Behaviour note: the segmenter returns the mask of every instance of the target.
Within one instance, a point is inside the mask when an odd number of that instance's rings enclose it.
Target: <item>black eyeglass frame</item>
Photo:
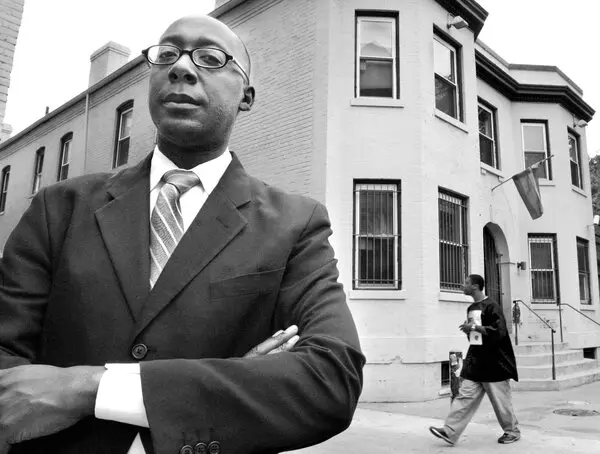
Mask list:
[[[194,65],[207,69],[219,69],[225,67],[230,62],[234,63],[238,67],[245,77],[248,83],[250,83],[249,76],[235,57],[221,49],[213,47],[205,47],[190,49],[182,49],[176,46],[169,44],[160,44],[151,46],[141,51],[141,52],[149,63],[153,65],[164,66],[173,65],[185,54],[187,54]],[[219,66],[207,66],[196,63],[193,57],[193,53],[197,50],[215,50],[225,55],[225,61],[223,65]],[[159,63],[151,61],[148,55],[150,49],[154,47],[168,47],[179,50],[179,54],[173,62],[169,63]]]

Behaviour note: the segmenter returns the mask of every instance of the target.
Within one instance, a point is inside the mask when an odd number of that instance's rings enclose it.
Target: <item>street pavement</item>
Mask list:
[[[441,426],[450,404],[448,398],[416,403],[360,403],[350,428],[341,434],[317,446],[292,452],[299,454],[396,453],[458,454],[462,453],[579,454],[589,454],[600,453],[600,416],[564,416],[553,413],[558,409],[574,409],[600,412],[600,382],[566,390],[546,392],[513,392],[513,401],[523,436],[519,442],[509,445],[498,444],[497,439],[502,433],[487,398],[456,446],[452,447],[429,433],[428,426]]]

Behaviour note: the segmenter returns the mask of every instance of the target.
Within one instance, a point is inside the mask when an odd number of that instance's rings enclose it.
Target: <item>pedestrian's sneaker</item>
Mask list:
[[[498,443],[503,444],[508,444],[516,442],[521,438],[519,434],[511,434],[505,433],[498,439]]]
[[[455,444],[448,436],[443,428],[438,428],[431,426],[430,428],[429,426],[429,431],[435,436],[445,441],[449,444],[453,446]]]

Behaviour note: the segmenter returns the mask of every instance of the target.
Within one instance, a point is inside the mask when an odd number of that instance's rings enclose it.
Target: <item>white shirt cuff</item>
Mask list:
[[[101,379],[96,397],[95,412],[96,418],[114,421],[148,428],[149,425],[143,400],[140,370],[139,363],[129,363],[127,364],[105,364],[106,370]]]

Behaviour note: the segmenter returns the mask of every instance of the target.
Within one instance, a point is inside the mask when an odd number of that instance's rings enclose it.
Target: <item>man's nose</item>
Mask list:
[[[184,54],[172,65],[169,71],[169,79],[173,82],[179,81],[183,81],[192,84],[196,83],[198,80],[197,72],[197,68],[192,61],[188,54]]]

